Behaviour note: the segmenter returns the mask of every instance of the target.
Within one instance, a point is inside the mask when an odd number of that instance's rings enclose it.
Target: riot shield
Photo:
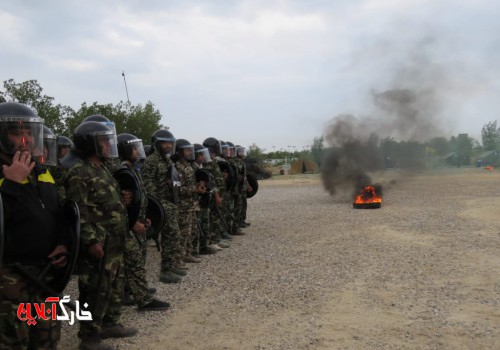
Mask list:
[[[206,187],[206,192],[200,195],[200,205],[206,208],[209,204],[210,198],[210,193],[212,190],[214,186],[215,181],[213,176],[209,170],[203,168],[201,169],[196,170],[195,174],[196,182],[204,182]]]
[[[124,166],[115,171],[113,175],[117,181],[122,191],[131,191],[133,194],[132,204],[127,205],[127,209],[129,229],[133,227],[137,220],[139,216],[141,207],[141,198],[142,194],[141,187],[139,180],[135,174],[132,170]]]
[[[228,187],[228,191],[232,191],[236,185],[237,183],[237,169],[234,165],[229,163],[230,162],[223,161],[219,161],[221,162],[218,162],[219,167],[222,172],[227,174],[226,182]]]
[[[166,218],[164,209],[160,201],[154,197],[148,194],[148,206],[146,216],[151,222],[151,224],[146,233],[146,239],[153,239],[156,241],[161,230],[165,223]]]
[[[247,180],[249,185],[252,189],[252,191],[248,192],[247,193],[247,198],[251,198],[257,193],[258,189],[258,182],[256,178],[256,177],[251,174],[247,174]]]

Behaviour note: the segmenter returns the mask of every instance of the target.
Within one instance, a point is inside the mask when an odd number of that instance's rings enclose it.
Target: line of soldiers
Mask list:
[[[246,227],[246,194],[253,191],[246,181],[245,148],[209,137],[201,144],[192,144],[184,139],[177,139],[167,130],[158,130],[152,136],[152,142],[147,158],[141,140],[131,134],[116,135],[114,124],[101,114],[88,117],[74,130],[73,139],[55,136],[30,107],[17,103],[0,103],[0,191],[3,208],[1,219],[4,223],[0,236],[0,349],[56,348],[60,335],[60,322],[40,318],[35,326],[30,326],[18,319],[18,308],[21,303],[41,303],[51,294],[62,292],[67,282],[68,272],[77,264],[79,301],[92,315],[92,321],[80,322],[80,349],[112,349],[103,339],[136,335],[137,329],[122,325],[120,319],[124,295],[131,296],[140,311],[167,310],[170,304],[153,297],[154,289],[148,287],[145,266],[147,237],[160,238],[161,262],[159,280],[164,283],[179,283],[187,273],[187,263],[201,263],[200,254],[211,254],[228,247],[233,235],[242,235],[241,227]],[[79,236],[71,236],[73,224],[62,207],[75,203]],[[151,201],[158,203],[165,220],[153,222],[150,210]]]

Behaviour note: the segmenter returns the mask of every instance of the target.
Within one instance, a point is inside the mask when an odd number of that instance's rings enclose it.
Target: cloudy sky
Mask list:
[[[136,104],[152,101],[162,114],[162,123],[169,126],[176,137],[198,142],[212,136],[247,146],[254,143],[269,151],[290,146],[300,150],[323,132],[328,121],[339,114],[350,113],[361,116],[373,113],[372,93],[393,89],[433,90],[437,95],[437,107],[425,113],[434,113],[440,130],[447,136],[463,131],[479,138],[482,125],[500,116],[500,7],[497,1],[467,0],[322,0],[162,1],[94,1],[3,1],[0,7],[2,30],[0,37],[0,81],[12,78],[18,82],[37,78],[47,95],[54,96],[57,102],[77,109],[82,102],[116,103],[127,99],[121,70],[125,71],[131,103]]]

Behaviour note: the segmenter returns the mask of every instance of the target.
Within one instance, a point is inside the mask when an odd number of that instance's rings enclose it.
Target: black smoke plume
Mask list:
[[[322,178],[325,189],[333,195],[341,191],[354,193],[364,186],[372,185],[372,179],[369,174],[383,169],[385,160],[379,149],[380,138],[389,137],[406,141],[418,141],[436,136],[441,133],[436,125],[435,114],[437,104],[435,95],[432,90],[415,91],[408,89],[395,89],[379,93],[372,92],[374,109],[372,116],[360,117],[344,114],[333,118],[325,131],[325,140],[331,147],[325,156],[322,165]]]

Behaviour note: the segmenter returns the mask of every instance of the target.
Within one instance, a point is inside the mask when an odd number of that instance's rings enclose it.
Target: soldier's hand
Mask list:
[[[145,225],[137,221],[132,228],[132,231],[139,235],[144,236],[146,232],[146,228]]]
[[[57,255],[61,255],[59,257],[55,258],[56,259],[52,261],[52,264],[56,267],[60,268],[64,267],[67,263],[67,256],[64,254],[60,254],[63,253],[67,253],[67,248],[63,245],[59,245],[55,247],[55,249],[48,256],[49,260],[50,259],[57,256]]]
[[[247,189],[247,193],[248,191],[249,193],[253,191],[253,188],[249,185],[248,185]]]
[[[127,206],[131,204],[132,202],[133,197],[133,193],[130,191],[121,191],[122,199],[123,203]]]
[[[26,179],[33,169],[36,163],[31,162],[31,155],[26,151],[22,153],[18,151],[13,155],[11,166],[3,165],[3,171],[4,177],[10,180],[18,183],[22,183]]]
[[[222,207],[222,198],[219,196],[215,196],[215,202],[218,207]]]
[[[88,254],[97,259],[101,259],[104,255],[103,244],[101,243],[96,243],[88,248]]]
[[[197,185],[196,189],[196,193],[201,194],[205,193],[206,191],[206,187],[204,183],[205,182],[199,182]]]

